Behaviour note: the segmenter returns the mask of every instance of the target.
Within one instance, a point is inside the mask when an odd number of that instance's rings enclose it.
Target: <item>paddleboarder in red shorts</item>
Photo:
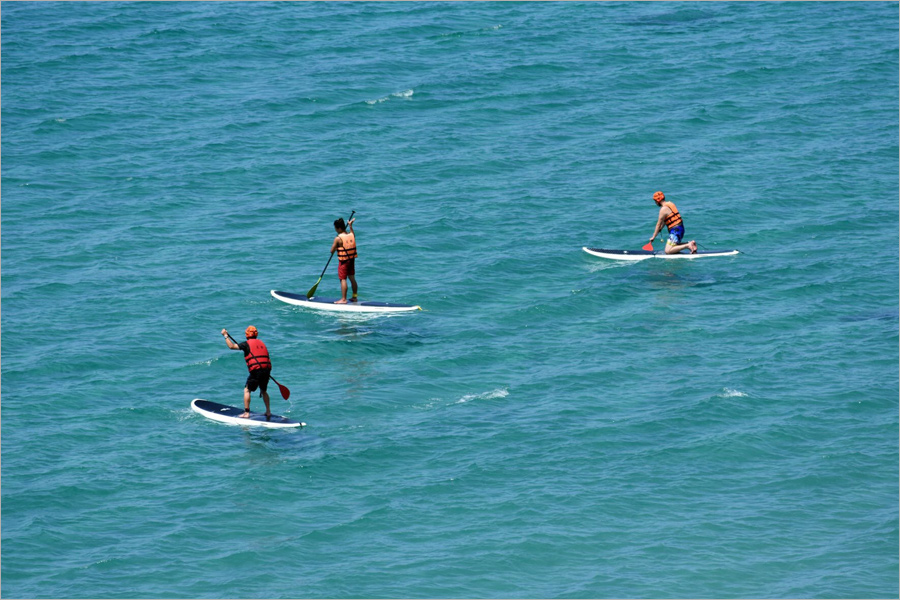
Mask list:
[[[347,280],[349,279],[352,289],[351,302],[357,302],[358,286],[355,277],[355,259],[357,255],[355,235],[353,229],[355,219],[351,219],[346,225],[342,217],[334,221],[334,225],[337,235],[334,240],[331,249],[332,254],[337,250],[339,262],[338,274],[341,285],[342,296],[340,300],[335,301],[336,304],[344,304],[348,302],[347,295],[348,287]]]

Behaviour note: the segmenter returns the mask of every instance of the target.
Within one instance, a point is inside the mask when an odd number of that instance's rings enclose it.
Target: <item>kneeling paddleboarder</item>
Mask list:
[[[243,350],[249,373],[244,390],[243,398],[244,412],[240,417],[249,419],[251,394],[255,389],[259,389],[266,408],[265,414],[267,419],[271,417],[270,404],[270,399],[267,391],[267,387],[271,371],[271,363],[267,349],[264,343],[258,339],[258,329],[251,325],[246,328],[245,334],[247,341],[239,343],[234,342],[225,328],[221,332],[229,348],[236,350]]]
[[[669,234],[665,249],[665,254],[675,254],[680,252],[685,249],[690,249],[692,254],[697,253],[697,246],[696,242],[692,240],[683,244],[681,242],[685,232],[682,218],[677,208],[674,203],[666,200],[663,192],[658,191],[653,195],[653,199],[660,208],[658,220],[653,235],[650,239],[651,245],[660,232],[664,224],[667,226]]]

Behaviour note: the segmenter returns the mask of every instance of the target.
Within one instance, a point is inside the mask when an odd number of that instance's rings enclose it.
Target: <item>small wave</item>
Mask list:
[[[467,394],[457,401],[456,404],[463,403],[473,400],[487,400],[507,397],[509,392],[506,388],[499,388],[497,389],[479,394]]]
[[[196,362],[190,364],[189,366],[198,366],[203,365],[208,366],[212,366],[212,364],[218,361],[220,357],[217,357],[206,360],[203,360]]]
[[[723,398],[738,397],[746,397],[749,395],[740,391],[728,388],[723,388],[723,392],[717,396]]]
[[[376,100],[366,100],[365,103],[371,105],[382,103],[387,101],[394,97],[397,98],[411,98],[414,93],[413,89],[403,91],[394,93]]]
[[[431,39],[441,39],[458,38],[471,35],[480,35],[489,32],[496,31],[504,27],[500,24],[481,28],[476,30],[462,31],[454,31],[440,34]]]
[[[604,261],[602,262],[595,262],[587,265],[588,272],[594,273],[610,269],[630,267],[642,261]]]
[[[440,402],[440,398],[432,398],[422,404],[413,405],[413,408],[417,410],[434,410],[436,403]]]

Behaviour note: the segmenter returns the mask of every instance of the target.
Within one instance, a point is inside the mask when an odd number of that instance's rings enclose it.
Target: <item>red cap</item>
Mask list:
[[[257,338],[258,336],[258,331],[256,327],[252,325],[251,325],[247,327],[245,331],[245,335],[248,339],[253,338]]]
[[[662,191],[658,191],[654,193],[653,197],[654,201],[659,202],[661,202],[665,200],[665,196],[663,192]]]

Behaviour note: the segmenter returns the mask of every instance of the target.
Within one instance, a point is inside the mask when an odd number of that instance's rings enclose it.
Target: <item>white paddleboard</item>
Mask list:
[[[719,251],[699,251],[693,254],[687,252],[672,254],[667,254],[663,251],[633,250],[617,250],[583,247],[583,251],[593,256],[614,260],[635,261],[643,260],[652,258],[669,259],[691,259],[712,257],[731,256],[739,254],[739,250]]]
[[[305,294],[298,294],[280,291],[272,290],[271,295],[282,302],[311,309],[319,310],[343,312],[369,313],[388,312],[403,312],[421,310],[421,306],[381,302],[348,302],[344,304],[334,304],[340,298],[329,298],[316,296],[308,299]]]
[[[253,426],[271,428],[287,428],[302,427],[307,424],[274,414],[267,420],[264,414],[251,412],[249,418],[242,418],[238,415],[244,414],[244,410],[239,408],[225,405],[201,399],[194,399],[191,403],[192,410],[210,419],[233,425]]]

